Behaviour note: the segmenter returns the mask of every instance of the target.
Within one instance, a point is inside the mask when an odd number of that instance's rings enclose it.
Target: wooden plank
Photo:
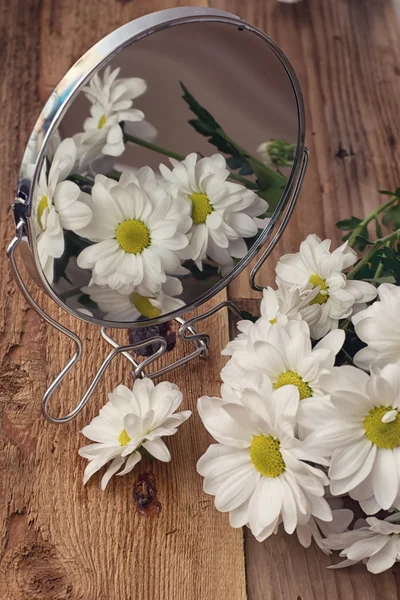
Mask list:
[[[399,185],[400,159],[398,145],[400,137],[400,91],[399,68],[400,63],[399,28],[395,4],[384,0],[309,0],[293,5],[280,4],[274,0],[212,0],[211,6],[233,11],[267,32],[285,51],[298,74],[304,95],[307,115],[307,143],[312,154],[302,192],[292,219],[281,241],[259,274],[265,285],[273,285],[275,264],[281,254],[297,251],[300,242],[310,233],[332,238],[335,244],[341,241],[334,222],[353,214],[361,216],[377,205],[380,200],[377,190],[394,188]],[[281,533],[260,545],[247,530],[245,536],[248,600],[360,600],[397,599],[400,579],[398,566],[379,576],[370,575],[363,566],[341,571],[328,571],[325,566],[338,561],[326,556],[315,546],[303,550],[296,538]],[[258,315],[260,295],[249,288],[247,274],[243,273],[229,288],[229,294],[244,309]]]
[[[82,479],[85,462],[76,452],[87,441],[78,433],[106,401],[106,393],[121,382],[129,383],[129,369],[122,358],[115,361],[83,413],[73,423],[56,427],[44,422],[40,414],[40,400],[46,386],[71,356],[71,347],[54,331],[48,329],[25,303],[13,284],[4,259],[0,266],[3,291],[0,307],[1,354],[0,387],[0,597],[9,600],[133,600],[197,600],[200,595],[208,600],[223,598],[228,588],[231,600],[244,600],[245,582],[242,532],[230,528],[227,517],[216,512],[211,499],[201,492],[202,481],[195,471],[196,461],[211,441],[195,414],[169,443],[174,463],[152,465],[162,512],[151,518],[140,516],[133,498],[133,488],[139,472],[151,467],[145,463],[127,477],[114,479],[103,494],[99,488],[99,475],[83,489]],[[108,31],[141,14],[172,5],[166,1],[121,2],[116,0],[67,0],[49,1],[29,0],[0,8],[3,72],[1,81],[2,119],[1,158],[2,162],[1,251],[4,256],[6,242],[13,236],[11,203],[23,147],[42,103],[53,86],[80,54]],[[84,359],[64,382],[61,392],[55,396],[54,409],[64,412],[82,395],[107,349],[94,328],[73,321],[40,293],[41,306],[81,336],[85,346]],[[202,327],[215,332],[209,361],[198,360],[188,368],[174,372],[169,378],[180,386],[184,394],[184,407],[194,410],[198,395],[218,392],[221,361],[219,350],[229,340],[227,315],[218,314]],[[178,348],[164,359],[173,361],[183,349]],[[227,297],[222,293],[214,302]]]

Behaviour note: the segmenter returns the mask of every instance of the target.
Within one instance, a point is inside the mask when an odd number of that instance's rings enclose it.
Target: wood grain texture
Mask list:
[[[230,528],[226,517],[214,511],[212,499],[202,493],[202,482],[195,469],[196,461],[211,441],[195,414],[168,443],[174,463],[143,464],[128,477],[114,478],[104,494],[99,489],[100,476],[96,476],[85,489],[81,482],[86,461],[78,456],[77,449],[88,442],[78,433],[106,401],[106,393],[122,382],[129,384],[129,368],[122,357],[113,363],[89,404],[73,423],[56,427],[44,422],[40,412],[40,402],[44,389],[71,356],[71,347],[28,309],[10,279],[5,259],[1,263],[2,294],[0,324],[2,361],[0,373],[0,599],[6,600],[195,600],[200,596],[216,600],[224,597],[228,584],[232,600],[244,600],[245,582],[242,532]],[[0,8],[1,53],[3,65],[1,84],[2,119],[1,156],[2,163],[1,256],[5,257],[5,246],[13,234],[11,203],[23,148],[42,103],[62,75],[85,50],[110,30],[144,13],[170,6],[168,2],[156,1],[136,2],[63,0],[55,2],[31,0]],[[40,293],[41,306],[84,339],[84,358],[62,385],[62,391],[54,398],[54,410],[65,413],[83,393],[108,349],[99,340],[98,331],[63,314]],[[227,315],[218,314],[206,325],[215,332],[209,361],[195,361],[189,369],[176,371],[172,377],[184,392],[184,408],[194,409],[198,395],[219,391],[220,349],[229,340]],[[133,499],[133,488],[139,472],[151,468],[156,482],[162,512],[151,518],[140,515]],[[164,359],[172,362],[183,349],[179,348]],[[221,293],[214,303],[227,296]]]
[[[84,489],[81,482],[85,462],[76,455],[84,440],[78,431],[95,415],[116,383],[129,381],[123,358],[116,360],[85,410],[74,423],[58,428],[43,422],[39,407],[44,388],[70,357],[71,349],[28,308],[13,285],[4,260],[0,264],[3,297],[0,302],[1,367],[0,372],[0,598],[6,600],[193,600],[242,600],[246,597],[242,532],[230,530],[226,516],[217,513],[210,498],[201,493],[201,481],[195,473],[195,463],[209,442],[196,414],[169,443],[174,463],[153,465],[162,512],[150,520],[138,514],[131,494],[138,473],[112,480],[105,494],[99,490],[99,475]],[[280,254],[294,250],[310,231],[339,240],[332,224],[352,213],[360,215],[378,202],[377,189],[399,184],[399,28],[392,0],[305,0],[297,5],[285,5],[273,0],[209,0],[209,5],[235,12],[268,32],[284,49],[298,74],[305,98],[311,159],[301,197],[286,234],[261,273],[264,283],[273,283],[273,268]],[[0,223],[2,256],[12,233],[11,202],[24,145],[41,106],[63,74],[80,55],[105,34],[137,16],[171,6],[208,3],[204,0],[18,0],[7,6],[0,3],[0,53],[3,69],[0,84],[2,136],[0,140],[0,160],[2,164]],[[318,548],[303,549],[294,538],[282,534],[261,544],[245,531],[248,600],[389,600],[400,598],[398,568],[374,578],[361,567],[339,572],[328,571],[325,567],[336,560],[322,554]],[[203,326],[215,336],[209,361],[199,361],[171,376],[185,393],[185,408],[194,408],[197,396],[219,392],[220,349],[229,338],[226,315],[218,315]],[[85,342],[85,359],[65,382],[61,394],[56,396],[55,409],[65,412],[82,393],[106,350],[95,330],[64,315],[40,294],[41,304],[66,325],[79,333]],[[229,295],[242,301],[241,307],[256,313],[258,304],[244,274],[230,286]],[[173,360],[179,350],[164,359]]]

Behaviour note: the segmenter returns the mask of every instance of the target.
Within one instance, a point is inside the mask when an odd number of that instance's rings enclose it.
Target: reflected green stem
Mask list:
[[[184,155],[173,152],[162,147],[151,143],[141,139],[129,134],[124,133],[124,137],[125,141],[133,143],[151,150],[168,157],[181,161],[185,159]],[[229,178],[236,181],[240,183],[249,189],[255,190],[259,189],[256,183],[251,181],[244,177],[235,174],[231,172]]]
[[[82,293],[81,288],[74,288],[72,289],[58,295],[64,300]]]

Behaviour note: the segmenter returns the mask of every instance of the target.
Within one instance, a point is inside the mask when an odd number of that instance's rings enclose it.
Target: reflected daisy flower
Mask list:
[[[311,234],[302,242],[298,253],[284,255],[279,261],[276,268],[276,280],[278,287],[298,287],[300,290],[318,288],[320,292],[311,300],[311,304],[317,306],[319,313],[318,319],[310,323],[311,336],[315,339],[320,339],[330,331],[338,327],[339,320],[349,317],[355,309],[359,310],[364,303],[372,301],[376,296],[376,288],[371,284],[364,281],[348,280],[343,271],[354,264],[357,260],[357,255],[355,251],[348,247],[347,242],[330,253],[331,240],[321,240],[318,236]]]
[[[119,183],[100,175],[96,176],[91,196],[86,200],[93,213],[92,222],[79,234],[96,243],[82,250],[77,259],[78,266],[85,269],[92,269],[92,278],[89,284],[106,285],[125,294],[134,292],[135,287],[141,286],[141,294],[149,297],[158,293],[161,284],[165,283],[167,274],[178,274],[181,268],[180,251],[188,247],[188,238],[182,231],[183,225],[190,226],[190,218],[186,218],[184,209],[179,215],[179,205],[164,188],[159,186],[156,181],[145,184],[129,173],[129,184],[123,180]]]
[[[125,147],[121,122],[142,122],[145,114],[140,110],[133,108],[133,100],[140,96],[146,91],[147,87],[146,81],[139,77],[118,78],[119,68],[112,70],[109,65],[104,71],[103,76],[97,73],[93,76],[88,85],[82,89],[91,104],[89,117],[84,121],[84,133],[77,134],[75,138],[78,148],[78,156],[81,167],[102,154],[113,156],[120,156],[123,152]]]
[[[247,247],[244,239],[257,235],[259,228],[264,228],[268,220],[255,218],[265,214],[268,207],[267,202],[260,198],[252,191],[239,184],[226,181],[230,174],[224,157],[218,154],[198,160],[196,153],[191,153],[181,162],[171,158],[172,170],[162,163],[159,168],[165,181],[177,187],[179,197],[185,200],[189,207],[193,223],[190,233],[190,245],[196,265],[202,271],[202,262],[208,257],[222,267],[234,266],[233,258],[243,258],[247,253]]]
[[[331,508],[324,498],[324,487],[329,481],[322,470],[311,465],[319,462],[319,458],[308,453],[303,443],[296,438],[294,432],[299,401],[298,389],[294,386],[287,386],[274,391],[268,378],[262,377],[253,388],[244,389],[239,397],[225,385],[221,387],[222,398],[201,397],[198,402],[199,414],[206,428],[218,443],[211,445],[197,463],[197,470],[204,479],[204,492],[215,496],[215,507],[222,512],[229,512],[232,527],[241,527],[247,524],[258,541],[262,541],[274,533],[281,520],[287,533],[293,533],[298,524],[306,524],[312,515],[326,521],[332,520]]]
[[[400,361],[400,287],[390,284],[381,284],[378,288],[379,301],[375,301],[371,306],[355,315],[352,320],[355,327],[356,334],[367,346],[356,353],[354,357],[354,364],[363,369],[368,370],[373,366],[382,367],[386,364]]]
[[[370,376],[361,370],[351,366],[344,366],[331,369],[320,376],[321,385],[328,395],[317,403],[304,403],[302,413],[298,421],[313,432],[307,437],[307,442],[314,451],[330,459],[329,475],[331,492],[335,495],[349,494],[352,498],[358,501],[365,512],[376,512],[381,509],[387,510],[394,506],[400,506],[400,362],[386,366],[378,372]]]
[[[182,395],[177,386],[168,382],[162,382],[156,385],[148,378],[135,380],[132,390],[121,384],[112,393],[108,394],[109,400],[89,425],[83,428],[82,433],[89,439],[96,442],[80,449],[79,454],[90,461],[84,472],[84,485],[99,470],[108,463],[112,461],[101,480],[101,489],[105,489],[111,477],[116,473],[121,476],[130,472],[141,459],[141,447],[159,461],[168,462],[172,460],[169,451],[161,437],[175,434],[179,426],[190,417],[191,411],[175,412],[182,402]]]
[[[177,310],[185,306],[185,302],[174,296],[179,296],[183,290],[182,284],[179,279],[171,277],[167,277],[166,282],[162,284],[160,289],[153,297],[149,297],[140,293],[140,289],[135,290],[132,294],[125,295],[106,286],[99,286],[95,285],[83,287],[81,289],[83,293],[89,295],[92,300],[97,304],[100,310],[104,312],[104,319],[111,321],[126,322],[132,322],[144,317],[148,319],[154,319],[160,316]]]
[[[342,563],[328,567],[334,569],[341,568],[353,565],[361,561],[366,564],[368,571],[375,574],[381,573],[391,568],[395,562],[400,561],[400,513],[396,513],[382,520],[371,516],[365,520],[361,519],[357,521],[353,530],[335,534],[331,533],[324,543],[327,548],[334,550],[341,550],[340,556],[346,558]]]
[[[67,138],[59,144],[54,154],[48,174],[46,164],[43,165],[38,182],[36,201],[34,207],[34,218],[33,222],[37,233],[37,245],[40,263],[48,281],[53,281],[53,271],[54,259],[62,256],[64,252],[64,235],[63,230],[79,231],[90,222],[92,215],[91,209],[82,201],[86,195],[82,193],[79,187],[71,181],[66,181],[74,166],[76,158],[76,147],[74,142],[71,138]]]

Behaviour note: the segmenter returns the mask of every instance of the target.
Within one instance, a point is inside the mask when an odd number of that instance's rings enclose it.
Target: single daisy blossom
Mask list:
[[[278,287],[296,287],[302,289],[319,287],[319,294],[311,300],[312,304],[317,306],[319,310],[319,317],[317,321],[310,323],[311,336],[315,339],[320,339],[330,331],[338,327],[339,320],[349,317],[354,311],[359,309],[364,303],[372,301],[376,296],[376,288],[371,284],[364,281],[348,280],[343,271],[354,264],[357,260],[357,253],[345,243],[334,251],[330,252],[331,239],[321,240],[317,235],[311,234],[302,242],[298,253],[284,255],[279,261],[276,268],[276,280]]]
[[[174,412],[182,403],[182,395],[177,386],[168,382],[163,382],[156,385],[148,378],[135,380],[132,390],[121,384],[113,392],[108,394],[109,400],[89,425],[83,428],[82,433],[89,439],[96,442],[80,449],[78,453],[89,461],[84,473],[84,485],[99,470],[109,462],[111,462],[101,481],[101,488],[104,490],[112,476],[116,473],[121,476],[130,472],[141,459],[140,447],[160,461],[168,462],[172,459],[168,449],[161,437],[175,434],[179,426],[190,417],[191,411]]]
[[[158,185],[156,181],[145,183],[129,172],[119,183],[100,175],[96,176],[91,197],[86,201],[92,210],[93,216],[91,223],[79,234],[96,243],[84,249],[79,255],[77,261],[80,268],[92,269],[92,278],[90,284],[107,285],[126,294],[134,292],[135,287],[141,286],[141,295],[150,296],[159,292],[160,285],[165,283],[167,275],[178,274],[181,267],[181,251],[188,247],[188,239],[183,231],[184,227],[190,227],[191,221],[186,213],[184,204],[179,215],[179,202],[171,196],[163,186]]]
[[[234,351],[231,358],[221,371],[221,379],[236,390],[240,390],[249,375],[256,373],[268,376],[275,390],[292,384],[297,387],[301,401],[298,415],[302,414],[304,401],[309,398],[311,407],[315,403],[314,396],[324,396],[325,390],[321,383],[321,373],[329,367],[333,367],[336,355],[342,347],[345,337],[344,332],[340,330],[332,331],[312,348],[308,325],[303,321],[289,321],[286,327],[278,324],[271,324],[265,319],[260,319],[249,332],[246,349]],[[306,432],[302,429],[302,436]]]
[[[352,320],[355,326],[355,330],[358,337],[368,345],[362,349],[354,355],[354,363],[362,369],[369,370],[371,366],[383,367],[385,364],[397,362],[400,358],[400,287],[390,284],[381,284],[377,289],[379,299],[372,304],[366,309],[356,314]]]
[[[319,463],[319,458],[307,452],[302,442],[296,439],[294,431],[299,403],[298,389],[294,386],[287,386],[275,391],[267,377],[255,379],[253,388],[244,389],[239,397],[226,385],[221,388],[222,398],[201,397],[198,402],[199,414],[206,428],[218,443],[211,445],[197,463],[197,470],[204,479],[204,492],[215,496],[215,507],[222,512],[229,512],[232,527],[241,527],[247,524],[258,541],[262,541],[275,532],[281,520],[287,532],[292,534],[298,524],[306,524],[312,515],[327,521],[332,519],[331,509],[324,498],[324,487],[328,482],[326,475],[318,468],[311,466],[308,462]]]
[[[370,375],[361,370],[351,366],[336,367],[320,375],[320,384],[328,395],[317,403],[303,402],[299,422],[312,431],[306,440],[309,447],[318,453],[330,459],[330,488],[333,495],[349,494],[352,498],[358,501],[365,512],[374,513],[382,509],[387,510],[394,506],[400,506],[400,362],[386,366],[378,372]]]
[[[88,85],[82,89],[91,104],[90,111],[90,117],[84,121],[84,133],[75,135],[81,167],[102,154],[113,156],[120,156],[123,152],[125,147],[121,122],[142,122],[145,114],[140,110],[132,108],[134,100],[145,92],[148,87],[144,79],[136,77],[124,78],[118,78],[119,68],[112,70],[109,65],[104,71],[103,76],[97,73],[93,76]]]
[[[38,183],[33,222],[37,233],[37,245],[40,263],[48,280],[52,282],[54,259],[62,256],[64,252],[64,229],[78,231],[90,222],[92,215],[91,209],[82,201],[86,196],[75,183],[66,180],[74,166],[76,158],[76,147],[74,142],[70,137],[60,143],[54,154],[48,174],[45,162],[41,171]]]
[[[109,321],[128,322],[133,322],[143,317],[150,319],[154,319],[162,315],[167,314],[185,306],[185,302],[175,297],[180,295],[183,290],[181,282],[177,278],[167,277],[165,283],[161,284],[159,291],[153,296],[148,296],[140,294],[140,288],[127,295],[114,290],[107,286],[99,286],[95,285],[82,287],[81,289],[83,293],[89,295],[92,300],[97,303],[99,309],[104,313],[104,319]]]
[[[371,516],[365,520],[361,519],[357,522],[353,530],[335,534],[329,534],[324,543],[327,548],[335,550],[341,550],[340,556],[347,559],[329,568],[337,569],[353,565],[361,561],[366,564],[368,571],[375,574],[381,573],[391,568],[395,562],[400,561],[400,513],[396,513],[382,520]]]
[[[159,169],[166,182],[177,186],[179,196],[188,204],[193,223],[190,233],[190,246],[193,252],[193,259],[200,270],[206,257],[210,258],[222,267],[234,266],[233,258],[243,258],[248,252],[244,238],[256,236],[259,228],[265,228],[267,220],[255,218],[265,214],[268,207],[267,202],[260,198],[252,191],[239,184],[226,181],[230,174],[224,157],[218,154],[198,160],[196,153],[191,153],[181,162],[170,158],[173,169],[161,164]]]

